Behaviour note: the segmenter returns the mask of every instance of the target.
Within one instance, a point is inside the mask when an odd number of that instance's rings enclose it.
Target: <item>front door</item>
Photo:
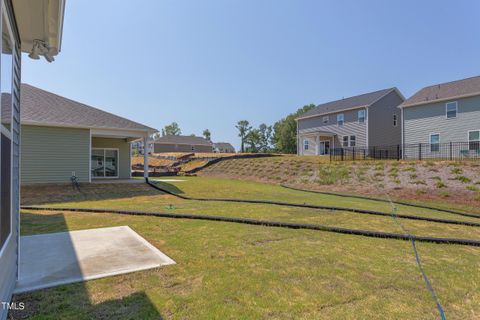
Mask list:
[[[330,141],[320,141],[320,155],[328,155],[330,152]]]

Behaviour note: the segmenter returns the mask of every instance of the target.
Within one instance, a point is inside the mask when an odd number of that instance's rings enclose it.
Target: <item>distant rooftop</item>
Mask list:
[[[470,96],[480,95],[480,76],[473,77],[434,85],[426,87],[420,90],[402,104],[401,107],[407,107],[417,105],[430,103],[445,100]]]
[[[364,107],[369,106],[396,88],[389,88],[373,92],[363,94],[338,100],[325,103],[319,105],[315,108],[301,115],[298,119],[306,118],[318,115],[326,114],[359,107]]]
[[[202,137],[194,136],[193,136],[171,135],[165,135],[167,136],[160,137],[156,139],[152,142],[162,144],[177,144],[196,145],[200,145],[211,146],[214,144],[213,143],[207,140]]]

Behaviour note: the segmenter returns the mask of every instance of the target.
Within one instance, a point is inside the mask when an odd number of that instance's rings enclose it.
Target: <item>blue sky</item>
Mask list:
[[[174,121],[178,122],[184,134],[201,134],[204,128],[210,129],[213,141],[230,141],[238,148],[239,142],[235,125],[238,120],[247,119],[254,125],[271,124],[305,104],[319,103],[394,86],[408,97],[423,86],[459,79],[480,74],[480,1],[472,0],[447,1],[437,0],[370,1],[244,0],[162,1],[158,0],[126,1],[101,0],[96,2],[67,0],[62,51],[53,64],[23,58],[22,81],[47,90],[128,118],[159,129]]]

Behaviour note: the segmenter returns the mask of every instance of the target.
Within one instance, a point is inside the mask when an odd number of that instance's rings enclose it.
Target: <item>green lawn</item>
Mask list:
[[[438,312],[417,268],[410,243],[404,241],[377,239],[315,231],[282,229],[228,223],[90,213],[29,212],[22,212],[22,234],[30,234],[111,226],[128,225],[177,262],[178,264],[153,270],[70,285],[39,291],[20,297],[30,303],[29,314],[33,319],[147,318],[186,319],[303,319],[365,319],[427,319],[438,318]],[[85,186],[81,195],[68,190],[52,204],[38,192],[34,195],[24,192],[27,202],[65,207],[106,208],[232,216],[280,221],[312,223],[378,231],[402,232],[391,218],[329,211],[267,205],[193,201],[183,200],[159,193],[145,186],[112,185],[107,187]],[[480,272],[480,248],[452,245],[417,243],[425,270],[437,292],[449,319],[475,319],[480,317]],[[371,209],[390,212],[389,204],[365,200],[319,195],[290,190],[277,186],[251,182],[193,177],[181,178],[188,181],[172,183],[164,186],[188,196],[278,200],[289,202],[320,204]],[[414,221],[399,219],[415,235],[480,239],[480,228]],[[435,211],[399,206],[399,213],[472,221],[478,220]]]

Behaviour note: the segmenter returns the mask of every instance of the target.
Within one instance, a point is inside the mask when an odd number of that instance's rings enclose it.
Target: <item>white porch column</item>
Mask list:
[[[316,155],[320,155],[320,137],[318,134],[316,137]]]
[[[148,178],[149,174],[148,155],[148,143],[149,137],[147,136],[145,136],[143,140],[144,148],[143,147],[144,153],[144,178]]]

